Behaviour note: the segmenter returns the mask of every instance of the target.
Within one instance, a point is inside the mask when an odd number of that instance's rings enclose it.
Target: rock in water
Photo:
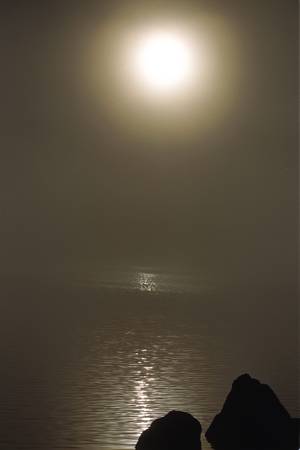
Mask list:
[[[214,419],[206,433],[206,437],[208,441],[215,450],[298,450],[298,434],[296,430],[295,422],[291,418],[270,387],[245,374],[241,376],[234,381],[230,392],[226,399],[223,407],[221,411]]]
[[[144,431],[139,438],[135,448],[138,450],[201,450],[201,433],[202,429],[199,421],[188,413],[179,411],[170,411],[167,415],[153,421],[150,427]]]

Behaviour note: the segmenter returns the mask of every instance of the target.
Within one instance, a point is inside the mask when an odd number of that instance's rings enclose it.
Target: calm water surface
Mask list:
[[[295,293],[286,289],[255,288],[230,289],[206,283],[199,277],[158,272],[137,268],[125,271],[103,271],[85,276],[76,274],[49,282],[11,278],[2,281],[0,337],[1,360],[0,447],[6,450],[28,449],[32,450],[77,449],[95,450],[133,448],[141,431],[155,418],[173,409],[188,411],[197,417],[206,429],[214,415],[220,408],[234,378],[245,371],[272,385],[283,403],[292,415],[297,415],[297,311]]]

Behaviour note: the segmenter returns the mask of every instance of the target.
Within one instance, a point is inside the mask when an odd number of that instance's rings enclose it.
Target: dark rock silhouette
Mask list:
[[[206,433],[206,437],[208,441],[215,450],[298,450],[298,425],[297,421],[291,418],[270,387],[245,374],[236,379],[233,383],[232,388],[226,399],[223,407],[221,411],[214,419]]]
[[[138,450],[201,450],[201,440],[200,442],[202,428],[198,420],[188,413],[179,411],[170,411],[167,415],[153,421],[150,427],[141,434],[135,447]]]

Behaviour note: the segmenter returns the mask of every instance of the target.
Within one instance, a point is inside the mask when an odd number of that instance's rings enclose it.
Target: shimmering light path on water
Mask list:
[[[3,426],[0,436],[0,445],[7,450],[49,450],[74,448],[80,450],[132,449],[140,433],[155,418],[172,409],[188,410],[199,419],[205,429],[222,404],[233,379],[241,373],[246,371],[272,385],[291,414],[296,415],[296,330],[295,319],[283,304],[295,300],[286,292],[264,290],[252,292],[248,290],[201,289],[196,282],[186,285],[180,277],[162,274],[144,270],[105,280],[93,275],[72,283],[60,282],[39,284],[24,280],[2,283],[3,292],[0,319],[1,383],[0,419]],[[273,326],[265,328],[265,317]],[[282,341],[282,332],[287,338]]]

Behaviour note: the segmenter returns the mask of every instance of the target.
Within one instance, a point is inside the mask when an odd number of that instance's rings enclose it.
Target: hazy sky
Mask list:
[[[294,276],[296,268],[298,171],[297,138],[297,2],[289,0],[223,1],[99,1],[29,1],[1,7],[1,162],[0,166],[1,198],[1,268],[12,270],[63,265],[96,265],[105,262],[143,264],[171,264],[196,267],[206,272],[229,273],[243,277],[254,272],[283,282]],[[103,53],[102,39],[107,30],[112,39],[109,51],[113,52],[113,24],[141,22],[160,15],[161,10],[162,17],[183,20],[196,16],[200,26],[202,15],[220,51],[215,82],[216,95],[201,111],[201,103],[174,107],[179,118],[159,108],[146,112],[141,100],[136,106],[123,95],[119,97],[110,81],[108,66],[114,55]],[[88,85],[89,73],[93,70],[89,53],[94,43],[99,29],[99,60],[94,62],[99,68],[99,97]],[[228,47],[223,38],[224,33],[228,36]]]

